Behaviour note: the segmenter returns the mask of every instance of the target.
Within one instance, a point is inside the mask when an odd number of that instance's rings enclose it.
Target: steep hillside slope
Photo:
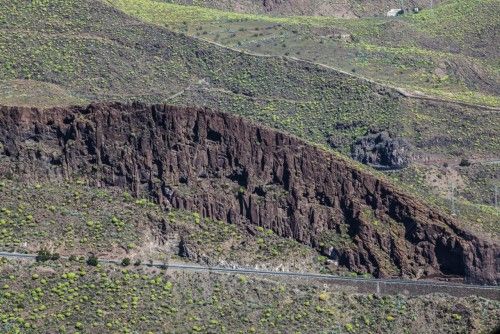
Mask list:
[[[404,88],[412,92],[419,91],[444,98],[498,106],[500,92],[497,49],[499,24],[494,14],[500,10],[498,2],[489,0],[449,0],[442,6],[397,18],[355,19],[339,19],[319,17],[277,17],[236,13],[193,6],[184,6],[151,0],[111,0],[112,4],[131,15],[194,36],[255,53],[293,56],[324,64],[392,85]]]
[[[293,238],[320,251],[352,270],[371,273],[378,276],[430,277],[444,275],[463,277],[467,281],[497,284],[499,277],[497,263],[500,253],[498,245],[481,239],[466,231],[451,218],[403,193],[391,185],[347,163],[344,159],[288,135],[255,125],[234,116],[205,110],[179,109],[175,107],[113,104],[109,105],[92,105],[86,108],[40,110],[36,109],[2,107],[0,119],[0,140],[2,144],[1,174],[11,178],[26,177],[56,180],[83,176],[97,185],[127,187],[137,196],[151,196],[164,207],[175,207],[199,212],[202,216],[237,224],[252,224],[271,229],[280,236]]]
[[[131,264],[157,262],[194,262],[204,265],[232,267],[283,269],[290,271],[299,271],[353,275],[346,267],[333,266],[315,250],[294,240],[281,237],[270,230],[255,226],[230,224],[222,221],[202,217],[196,212],[171,209],[167,212],[146,198],[134,198],[125,188],[92,186],[83,178],[58,181],[51,179],[44,182],[26,174],[23,179],[8,180],[2,172],[0,182],[0,252],[36,253],[42,249],[65,256],[83,257],[91,252],[100,258],[117,259],[130,258]]]
[[[447,0],[430,11],[425,11],[418,15],[412,16],[409,22],[415,28],[428,33],[432,36],[444,38],[453,41],[458,49],[468,49],[473,53],[476,48],[476,55],[482,57],[487,55],[495,57],[498,61],[499,52],[494,47],[499,41],[498,32],[500,28],[500,22],[496,14],[500,8],[500,4],[495,0]],[[489,53],[485,54],[479,53],[485,50],[485,46],[492,46]]]
[[[386,130],[412,144],[414,161],[456,164],[463,158],[482,160],[496,158],[500,151],[500,113],[496,110],[487,110],[458,104],[407,98],[399,91],[342,73],[330,68],[286,57],[268,57],[243,53],[170,31],[178,24],[201,36],[210,36],[210,26],[237,36],[229,42],[236,44],[242,34],[243,48],[257,48],[260,42],[252,40],[275,35],[268,45],[276,45],[282,55],[288,47],[317,54],[314,47],[309,48],[304,42],[328,46],[319,53],[328,56],[330,62],[345,65],[349,72],[354,61],[358,73],[362,68],[406,81],[421,78],[434,77],[434,71],[445,74],[435,66],[437,60],[446,59],[451,69],[467,70],[448,55],[422,53],[406,58],[412,48],[393,49],[393,43],[404,45],[401,35],[372,54],[370,40],[386,35],[379,33],[387,29],[394,31],[409,25],[408,21],[379,21],[343,20],[341,25],[368,39],[354,47],[337,39],[342,29],[330,28],[331,20],[323,22],[316,18],[273,18],[256,26],[247,18],[209,15],[205,18],[182,11],[173,11],[162,2],[140,1],[114,0],[110,3],[93,0],[75,1],[16,1],[0,2],[0,103],[6,105],[47,106],[80,105],[97,100],[164,102],[185,106],[207,107],[240,115],[348,154],[352,143],[369,131]],[[480,221],[476,212],[481,211],[481,220],[494,227],[496,210],[472,207],[472,210],[461,210],[461,218],[470,221]],[[113,8],[110,4],[144,20],[156,23],[150,26]],[[317,34],[332,36],[318,40],[306,37],[311,29]],[[424,37],[430,32],[424,31],[416,41],[420,44],[430,41]],[[385,65],[378,69],[371,61],[373,57]],[[493,87],[481,76],[472,83],[483,82],[485,86]],[[428,190],[416,182],[415,186],[427,196]],[[448,48],[441,37],[435,45]],[[411,74],[416,66],[425,72]],[[444,198],[435,202],[449,206]],[[285,48],[281,46],[285,38],[289,39]],[[246,23],[254,28],[245,31]],[[490,195],[492,189],[481,189]],[[431,58],[430,66],[422,66]],[[492,50],[490,41],[485,50]],[[440,85],[449,81],[439,79]],[[485,204],[493,203],[491,197]]]
[[[0,61],[3,65],[0,69],[0,81],[5,89],[0,92],[0,102],[20,105],[13,96],[20,96],[18,100],[28,105],[53,105],[57,103],[105,100],[161,102],[167,99],[171,104],[207,106],[220,110],[243,115],[319,143],[327,144],[327,139],[333,135],[338,136],[337,149],[347,152],[353,139],[366,133],[368,129],[385,129],[407,138],[421,151],[458,155],[491,155],[500,151],[500,139],[496,136],[499,113],[452,104],[422,101],[406,98],[398,91],[341,73],[332,69],[289,58],[255,56],[241,53],[172,32],[163,28],[142,23],[103,3],[96,0],[36,2],[18,0],[2,4],[0,23]],[[48,85],[50,92],[60,92],[61,99],[47,100],[46,96],[40,97],[40,85]]]

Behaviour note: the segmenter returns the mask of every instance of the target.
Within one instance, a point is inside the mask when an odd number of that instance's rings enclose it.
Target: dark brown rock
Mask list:
[[[452,218],[424,204],[386,182],[355,167],[348,161],[289,135],[253,124],[239,117],[207,110],[184,109],[160,105],[155,106],[108,104],[80,108],[40,110],[36,109],[0,107],[0,176],[58,180],[63,178],[86,177],[97,186],[112,185],[130,189],[136,196],[150,196],[162,205],[196,211],[205,216],[233,223],[252,224],[270,228],[283,237],[289,237],[335,256],[339,263],[355,271],[372,273],[380,277],[398,275],[408,277],[451,275],[463,277],[470,282],[497,284],[500,280],[497,265],[500,261],[499,246],[475,236],[459,227]]]
[[[364,136],[357,139],[351,147],[351,157],[356,160],[379,169],[400,169],[408,166],[410,158],[410,146],[408,142],[401,138],[394,138],[388,131],[370,131]]]

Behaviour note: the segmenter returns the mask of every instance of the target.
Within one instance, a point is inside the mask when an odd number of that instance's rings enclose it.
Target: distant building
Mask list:
[[[387,17],[394,17],[404,14],[404,13],[403,9],[392,9],[387,12]]]

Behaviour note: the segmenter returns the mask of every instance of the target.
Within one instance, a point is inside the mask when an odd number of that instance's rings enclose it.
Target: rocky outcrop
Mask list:
[[[185,109],[159,105],[155,106],[110,104],[78,108],[41,110],[25,108],[0,107],[0,175],[5,178],[28,177],[40,179],[84,178],[98,186],[118,186],[130,189],[137,196],[151,196],[165,208],[174,207],[197,211],[203,216],[238,224],[252,224],[270,228],[283,237],[289,237],[316,248],[352,270],[372,273],[380,277],[396,275],[408,277],[427,277],[439,275],[463,276],[467,281],[494,284],[499,283],[498,265],[500,254],[498,245],[481,239],[462,229],[450,218],[341,158],[292,136],[251,123],[241,118],[208,110]]]
[[[351,147],[351,157],[360,162],[379,169],[400,169],[408,166],[410,156],[410,146],[408,142],[400,138],[393,138],[388,131],[369,131],[366,135],[356,140]]]
[[[181,238],[179,244],[179,250],[178,255],[181,257],[188,258],[192,258],[193,256],[193,252],[191,251],[189,246],[186,240],[182,237]]]

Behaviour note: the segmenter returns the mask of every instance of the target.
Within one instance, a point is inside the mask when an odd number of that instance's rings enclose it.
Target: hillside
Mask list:
[[[155,105],[92,105],[87,108],[40,110],[35,109],[1,108],[0,140],[3,144],[2,174],[19,181],[27,179],[59,181],[63,178],[81,177],[98,186],[117,186],[130,190],[135,197],[151,197],[163,207],[190,210],[212,219],[234,224],[252,224],[312,247],[352,271],[379,276],[425,277],[446,276],[460,277],[470,282],[497,284],[499,279],[495,264],[500,249],[496,243],[476,236],[450,217],[402,192],[388,182],[379,179],[342,158],[288,135],[264,128],[228,114]]]
[[[240,266],[341,274],[352,276],[370,272],[378,276],[395,275],[461,279],[476,281],[495,279],[494,261],[499,247],[466,232],[454,220],[354,166],[349,161],[287,135],[229,115],[203,110],[178,109],[174,107],[112,104],[66,109],[0,108],[0,176],[0,250],[32,252],[42,249],[72,257],[33,264],[0,258],[0,328],[30,333],[53,330],[86,333],[168,331],[197,333],[244,332],[269,333],[323,331],[346,333],[373,331],[400,333],[419,329],[434,333],[460,332],[481,333],[492,329],[498,318],[498,301],[475,297],[454,297],[442,294],[418,296],[371,294],[337,284],[310,280],[169,270],[168,262],[191,261],[211,265]],[[120,260],[131,259],[124,267],[102,263],[95,267],[84,262],[89,254]],[[166,264],[163,270],[147,265],[156,259]],[[325,187],[325,178],[339,185]],[[272,221],[260,218],[276,215],[282,215]],[[324,214],[333,217],[325,227]],[[308,196],[300,190],[319,192]],[[227,217],[225,222],[218,219],[220,214]],[[465,263],[451,263],[452,258]],[[175,208],[190,208],[192,212]]]
[[[82,177],[76,180],[59,182],[53,179],[43,182],[42,177],[38,181],[32,176],[21,180],[1,179],[0,187],[0,251],[28,253],[35,253],[42,249],[65,256],[85,256],[90,252],[101,258],[123,259],[127,257],[131,259],[131,263],[157,261],[194,262],[207,265],[272,268],[281,268],[293,271],[332,273],[351,275],[346,267],[327,266],[325,258],[319,252],[292,239],[282,238],[270,230],[258,227],[231,224],[218,220],[202,217],[196,212],[172,209],[168,212],[146,198],[134,198],[129,192],[117,187],[100,188],[91,186],[92,182]]]
[[[7,89],[2,91],[2,100],[19,106],[13,96],[28,104],[47,106],[56,104],[57,99],[49,101],[36,93],[40,89],[30,89],[34,84],[48,87],[47,91],[61,96],[62,101],[78,103],[96,100],[142,100],[146,102],[158,102],[166,100],[170,103],[209,106],[222,111],[241,114],[325,145],[327,137],[333,134],[339,135],[340,149],[347,151],[352,138],[364,134],[368,128],[385,128],[411,140],[415,146],[426,151],[470,155],[495,153],[499,151],[499,143],[495,136],[498,113],[452,104],[423,101],[407,98],[395,90],[309,63],[288,58],[261,57],[243,54],[137,21],[98,1],[89,0],[74,2],[26,3],[22,1],[3,5],[0,24],[3,51],[0,56],[3,64],[0,74],[0,80]]]
[[[401,295],[393,296],[383,296],[356,294],[340,286],[296,280],[272,280],[249,276],[175,272],[155,269],[134,267],[120,268],[102,264],[95,268],[87,266],[80,262],[51,261],[41,264],[32,264],[0,261],[0,330],[28,333],[52,332],[105,333],[128,332],[155,333],[160,332],[183,333],[280,333],[291,331],[295,333],[326,332],[346,333],[383,332],[403,333],[423,330],[436,333],[482,333],[491,329],[491,322],[498,323],[499,302],[476,297],[457,298],[445,295],[410,297]]]
[[[284,0],[240,0],[236,1],[230,0],[170,0],[165,2],[187,5],[194,5],[198,6],[243,13],[256,14],[289,15],[330,16],[344,18],[363,17],[384,16],[391,9],[396,8],[400,8],[401,4],[396,0],[383,0],[374,2],[369,0]],[[425,8],[430,5],[429,1],[419,0],[412,0],[404,2],[405,8],[412,9],[415,7]],[[433,5],[437,5],[443,1],[435,0]]]
[[[112,0],[115,6],[136,17],[191,35],[254,53],[292,56],[323,64],[390,85],[395,85],[411,92],[420,92],[448,99],[498,106],[499,84],[497,37],[498,21],[493,14],[499,10],[497,2],[488,0],[465,1],[454,0],[415,15],[409,14],[399,18],[355,19],[338,19],[322,17],[275,17],[259,15],[240,14],[192,6],[182,6],[150,0],[135,1],[125,0]]]
[[[498,133],[499,115],[497,111],[437,101],[409,98],[399,91],[322,66],[290,58],[261,56],[245,54],[171,31],[177,25],[185,25],[189,34],[196,27],[195,22],[213,22],[209,25],[235,29],[238,35],[253,36],[248,29],[240,32],[241,24],[253,24],[252,16],[242,18],[236,14],[218,13],[219,18],[205,9],[186,15],[193,7],[180,6],[182,11],[172,11],[171,4],[147,1],[114,1],[113,5],[144,20],[159,24],[150,25],[132,18],[102,2],[88,1],[12,2],[0,4],[0,60],[3,65],[0,69],[0,102],[5,105],[56,106],[108,100],[158,102],[167,101],[171,104],[206,107],[241,115],[327,147],[349,154],[351,144],[369,131],[386,130],[410,142],[413,147],[412,156],[416,163],[436,161],[433,166],[441,168],[440,173],[454,173],[455,167],[442,169],[442,164],[456,166],[462,157],[477,161],[494,159],[500,150]],[[462,220],[478,222],[487,233],[493,232],[499,213],[487,205],[494,203],[493,188],[484,189],[484,184],[493,184],[495,172],[486,174],[479,172],[469,181],[469,176],[464,176],[464,181],[477,183],[477,196],[460,190],[466,200],[460,214]],[[257,22],[264,32],[262,21],[273,30],[287,32],[283,39],[298,34],[286,27],[298,27],[316,30],[333,21],[307,18],[267,18],[263,21],[259,15]],[[440,183],[421,181],[403,174],[400,178],[401,186],[420,193],[445,209],[450,207]],[[371,31],[372,21],[341,21],[359,33]],[[210,38],[209,30],[201,29],[195,33]],[[436,193],[437,199],[428,198],[429,188]],[[350,59],[349,53],[335,59]],[[161,27],[163,20],[168,20],[168,27]],[[382,21],[376,25],[389,26]]]
[[[432,10],[424,0],[407,0],[405,7],[421,6],[424,10],[388,19],[384,13],[399,1],[341,0],[0,0],[0,333],[426,333],[497,333],[500,322],[500,211],[498,207],[500,139],[499,2],[494,0],[434,0]]]
[[[312,17],[274,17],[232,13],[189,6],[179,6],[160,2],[116,0],[113,4],[133,16],[192,36],[256,54],[284,55],[294,62],[293,56],[338,68],[357,76],[367,77],[386,84],[402,87],[412,95],[430,94],[453,100],[473,102],[498,106],[498,57],[495,33],[498,24],[492,15],[496,10],[496,3],[484,0],[472,2],[450,1],[429,11],[396,19],[346,20]],[[482,117],[492,126],[492,133],[498,133],[498,109],[488,110],[466,107],[467,112],[456,113],[452,105],[444,103],[419,103],[397,108],[411,109],[408,113],[390,111],[383,118],[397,117],[399,124],[389,124],[381,118],[373,123],[373,117],[382,117],[383,109],[358,117],[359,106],[348,107],[347,112],[322,112],[332,108],[332,103],[324,104],[317,100],[313,104],[308,101],[275,101],[267,99],[240,97],[235,101],[226,102],[230,97],[227,89],[211,89],[209,82],[204,81],[199,85],[194,85],[184,92],[189,101],[186,105],[195,104],[225,110],[228,103],[230,111],[241,110],[244,105],[243,115],[254,115],[259,108],[265,108],[266,113],[255,118],[260,121],[272,112],[270,124],[321,143],[321,135],[313,133],[318,126],[329,146],[348,154],[352,139],[366,133],[366,129],[387,129],[404,138],[411,138],[417,149],[412,159],[418,171],[423,170],[429,176],[421,180],[401,174],[398,178],[402,183],[411,185],[426,197],[432,192],[434,202],[446,209],[450,209],[450,189],[452,182],[457,187],[460,200],[460,215],[463,219],[481,221],[490,226],[495,225],[500,213],[487,206],[494,203],[494,184],[500,167],[493,165],[493,174],[482,172],[484,161],[495,160],[498,155],[498,148],[482,150],[489,140],[487,135],[466,153],[462,144],[455,145],[454,140],[478,132],[467,124],[481,122]],[[457,165],[464,156],[475,163],[464,172]],[[414,142],[435,123],[434,135],[420,142]],[[214,98],[200,98],[200,87],[204,96],[209,89],[219,94]],[[465,187],[466,183],[481,191],[472,193]],[[455,34],[441,35],[437,32],[455,30]],[[183,98],[177,97],[169,102],[183,103]],[[440,147],[438,150],[427,147],[431,143]],[[448,27],[439,31],[437,24]],[[436,177],[447,181],[435,183]],[[459,24],[461,30],[451,29]]]

